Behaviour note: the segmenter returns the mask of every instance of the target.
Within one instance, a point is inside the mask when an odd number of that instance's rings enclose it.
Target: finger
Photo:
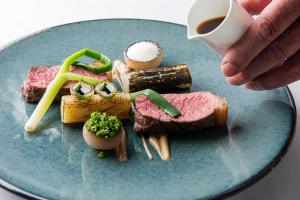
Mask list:
[[[257,56],[255,58],[244,71],[241,72],[234,76],[228,78],[228,82],[234,85],[238,85],[246,83],[252,80],[258,76],[264,73],[277,66],[281,66],[286,60],[288,58],[297,52],[300,48],[300,18],[294,23],[293,23],[291,27],[280,36]]]
[[[242,71],[249,65],[253,58],[259,54],[262,50],[274,40],[296,20],[300,14],[299,10],[300,6],[300,0],[273,0],[262,12],[253,23],[243,37],[233,47],[229,49],[224,58],[222,62],[222,70],[225,76],[232,76]]]
[[[245,85],[246,88],[254,90],[266,90],[273,89],[275,88],[284,86],[294,82],[298,80],[300,80],[300,51],[295,54],[283,65],[279,67],[273,69],[258,77],[252,81],[246,84]]]
[[[238,0],[239,3],[251,14],[257,14],[261,12],[272,0]]]

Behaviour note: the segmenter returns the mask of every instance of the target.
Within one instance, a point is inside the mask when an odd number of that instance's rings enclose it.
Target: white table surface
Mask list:
[[[185,24],[186,15],[193,0],[98,0],[37,0],[14,0],[4,1],[0,1],[0,48],[12,41],[20,37],[45,28],[57,25],[73,22],[93,19],[116,18],[134,18],[153,19],[178,23]],[[297,172],[300,168],[300,126],[299,124],[300,112],[298,112],[297,120],[296,135],[286,156],[273,171],[258,182],[247,189],[229,198],[229,200],[250,200],[254,199],[261,200],[283,200],[296,200],[300,199],[300,191],[299,187],[300,181],[300,173]],[[293,94],[297,107],[300,108],[300,81],[289,86]],[[0,200],[21,200],[24,199],[9,192],[4,189],[0,188]]]

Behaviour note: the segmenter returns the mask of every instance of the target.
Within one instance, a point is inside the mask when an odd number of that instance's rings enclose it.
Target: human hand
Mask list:
[[[259,14],[254,22],[243,36],[226,54],[223,59],[221,68],[229,83],[233,85],[240,85],[245,84],[246,89],[259,90],[271,89],[283,86],[296,81],[300,79],[300,0],[238,0],[251,14]]]

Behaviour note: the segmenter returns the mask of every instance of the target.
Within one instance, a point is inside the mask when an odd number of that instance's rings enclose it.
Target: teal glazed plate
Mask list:
[[[24,38],[0,50],[0,82],[0,182],[2,186],[21,195],[33,198],[62,199],[126,199],[130,200],[151,199],[207,199],[224,198],[252,184],[272,169],[284,155],[293,136],[295,121],[295,108],[291,94],[287,88],[281,88],[269,91],[255,92],[239,87],[234,87],[227,84],[219,69],[221,59],[202,43],[186,40],[186,26],[157,21],[130,19],[112,19],[81,22],[54,27]],[[209,91],[227,98],[229,105],[229,117],[227,127],[206,129],[194,133],[170,134],[170,141],[172,157],[171,161],[162,161],[150,146],[155,160],[149,160],[144,150],[141,139],[132,129],[132,123],[128,121],[123,122],[128,135],[128,162],[119,162],[113,154],[107,154],[104,159],[99,159],[96,151],[87,146],[82,137],[82,126],[61,124],[58,104],[54,104],[40,123],[37,132],[32,134],[26,133],[23,128],[25,123],[37,105],[28,103],[23,99],[20,90],[30,66],[55,65],[72,53],[86,47],[104,52],[112,59],[122,59],[124,51],[131,43],[147,39],[158,41],[165,54],[162,65],[167,66],[183,63],[188,64],[194,81],[190,91]]]

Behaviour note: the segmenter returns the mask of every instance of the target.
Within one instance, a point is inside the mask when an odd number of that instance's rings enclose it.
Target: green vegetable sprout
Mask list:
[[[93,133],[97,136],[107,138],[105,139],[116,136],[119,132],[122,126],[122,123],[118,120],[116,116],[109,116],[105,113],[94,112],[91,114],[91,118],[86,122],[86,127],[88,130],[88,131]]]

